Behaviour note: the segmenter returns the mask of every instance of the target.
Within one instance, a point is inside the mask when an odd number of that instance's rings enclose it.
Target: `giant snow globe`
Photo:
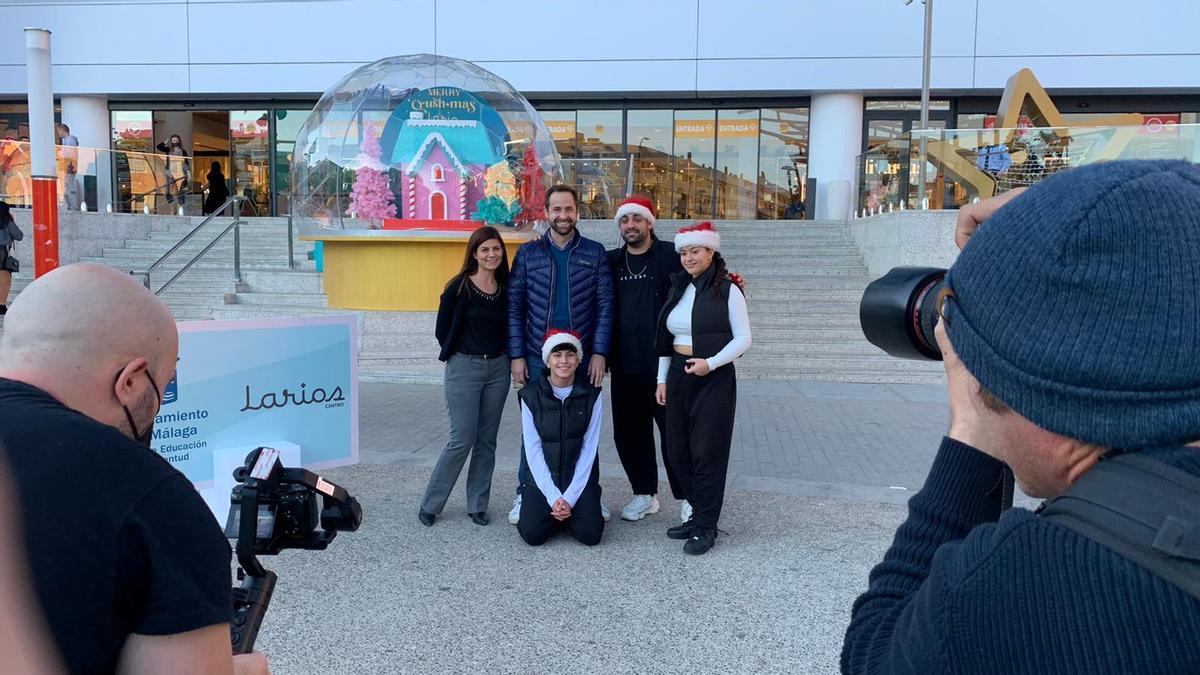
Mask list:
[[[561,165],[551,136],[538,113],[508,82],[471,63],[450,57],[421,54],[382,59],[353,71],[323,95],[297,136],[291,169],[293,214],[303,229],[326,228],[349,230],[467,230],[485,224],[527,229],[544,217],[543,196],[545,188],[561,179]]]

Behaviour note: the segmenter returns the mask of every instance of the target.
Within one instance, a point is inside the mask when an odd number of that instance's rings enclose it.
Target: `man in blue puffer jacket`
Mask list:
[[[605,248],[599,242],[585,238],[578,232],[578,195],[574,189],[565,185],[554,185],[547,190],[545,204],[549,228],[544,236],[521,246],[514,259],[508,285],[508,351],[514,384],[520,386],[537,377],[544,368],[540,353],[544,337],[550,329],[570,330],[580,335],[585,355],[581,362],[588,364],[588,379],[596,387],[602,386],[612,332],[614,311],[613,282]],[[523,451],[518,490],[509,522],[516,525],[520,512],[520,486],[529,478]]]

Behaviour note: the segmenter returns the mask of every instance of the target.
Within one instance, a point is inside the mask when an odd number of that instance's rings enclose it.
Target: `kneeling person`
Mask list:
[[[601,505],[597,452],[601,425],[602,401],[599,390],[584,379],[576,380],[576,370],[582,355],[581,341],[573,332],[550,331],[542,346],[542,357],[548,368],[545,373],[520,391],[525,457],[533,480],[524,480],[518,530],[523,540],[534,546],[542,544],[559,529],[567,528],[578,541],[590,546],[599,543],[604,527]]]

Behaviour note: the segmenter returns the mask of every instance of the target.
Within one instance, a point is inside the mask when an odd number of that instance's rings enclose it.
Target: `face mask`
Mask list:
[[[124,411],[131,429],[134,435],[135,440],[146,447],[150,447],[153,436],[154,418],[152,418],[146,429],[139,433],[130,411],[127,406],[121,405]],[[154,379],[147,369],[146,374],[151,384],[154,389],[157,401],[161,402],[162,398],[161,393]],[[154,417],[157,417],[158,412],[157,407]]]

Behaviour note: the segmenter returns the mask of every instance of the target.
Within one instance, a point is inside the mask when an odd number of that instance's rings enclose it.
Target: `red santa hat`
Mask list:
[[[656,219],[655,208],[652,202],[648,198],[637,196],[630,196],[621,203],[618,208],[614,217],[614,221],[619,227],[622,216],[629,214],[636,214],[640,215],[652,225],[654,224]]]
[[[693,226],[681,228],[677,233],[674,239],[674,245],[677,253],[684,248],[692,246],[702,246],[716,251],[720,251],[720,236],[711,222],[705,221]]]
[[[579,334],[573,331],[567,331],[552,329],[546,333],[542,348],[542,355],[544,363],[548,366],[550,355],[557,346],[564,345],[571,345],[581,359],[583,355],[583,348]]]

